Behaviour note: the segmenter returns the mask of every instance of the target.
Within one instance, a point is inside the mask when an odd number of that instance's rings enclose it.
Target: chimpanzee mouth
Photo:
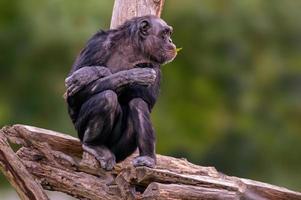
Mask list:
[[[166,57],[164,64],[168,63],[174,60],[177,55],[176,49],[172,50],[167,50],[164,55],[165,59]]]

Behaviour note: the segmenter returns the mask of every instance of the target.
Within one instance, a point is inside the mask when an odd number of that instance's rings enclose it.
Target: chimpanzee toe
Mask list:
[[[149,168],[154,168],[156,163],[154,158],[147,156],[140,156],[136,157],[133,161],[134,168],[135,167],[142,166],[151,167]]]

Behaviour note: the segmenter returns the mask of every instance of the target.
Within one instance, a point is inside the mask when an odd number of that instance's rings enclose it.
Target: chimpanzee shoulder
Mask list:
[[[82,67],[87,66],[103,66],[107,59],[109,55],[110,49],[108,42],[108,35],[110,35],[110,30],[106,31],[102,30],[100,30],[90,38],[83,49],[81,51],[79,55],[73,65],[70,74]]]

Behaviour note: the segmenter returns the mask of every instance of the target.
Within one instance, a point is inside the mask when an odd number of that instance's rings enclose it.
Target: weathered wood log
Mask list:
[[[18,157],[10,147],[4,134],[0,130],[0,169],[10,183],[16,190],[21,199],[28,200],[47,200],[48,198],[40,184],[35,181],[32,175],[28,172],[23,164]]]
[[[241,178],[227,176],[218,172],[212,167],[204,167],[193,164],[184,159],[179,159],[166,156],[158,155],[158,163],[155,169],[143,167],[134,168],[131,163],[135,154],[124,161],[116,165],[112,171],[106,171],[100,168],[99,164],[93,157],[88,154],[83,154],[81,145],[78,139],[61,133],[29,126],[21,125],[16,125],[9,127],[4,127],[0,132],[1,141],[5,141],[7,138],[9,142],[18,144],[22,146],[15,154],[6,142],[0,142],[0,155],[4,153],[10,156],[0,157],[0,163],[14,163],[19,160],[18,166],[25,166],[28,171],[37,181],[35,184],[41,184],[44,189],[63,192],[80,199],[89,199],[91,200],[102,199],[205,199],[227,200],[229,199],[266,200],[270,199],[281,200],[301,200],[301,193],[268,184]],[[19,171],[11,176],[13,179],[18,177]],[[12,184],[18,191],[18,185]],[[25,199],[20,195],[21,199]]]

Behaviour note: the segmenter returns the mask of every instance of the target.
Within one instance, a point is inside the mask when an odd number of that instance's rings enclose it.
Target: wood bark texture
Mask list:
[[[146,15],[155,15],[160,17],[163,5],[165,0],[115,0],[114,5],[113,11],[112,15],[110,28],[112,29],[116,28],[120,25],[125,21],[133,17],[136,17]]]
[[[157,155],[158,161],[157,166],[153,169],[145,167],[141,167],[133,168],[131,162],[136,153],[124,161],[116,165],[112,171],[106,171],[100,168],[98,163],[93,156],[83,151],[79,140],[68,135],[44,129],[23,125],[4,126],[0,131],[0,163],[2,171],[18,192],[21,199],[48,199],[40,186],[47,190],[60,191],[70,195],[79,199],[96,200],[102,199],[106,200],[115,199],[158,199],[162,200],[179,199],[228,200],[236,200],[240,199],[249,200],[301,200],[301,193],[292,191],[287,189],[256,181],[224,175],[212,167],[204,167],[193,164],[184,159],[179,159],[161,155]],[[18,144],[18,148],[15,153],[8,144],[7,139],[10,143]]]
[[[2,172],[10,183],[15,189],[21,199],[28,200],[47,200],[48,198],[40,184],[35,181],[32,175],[28,172],[26,168],[22,162],[9,145],[7,139],[4,134],[0,130],[0,168]]]

